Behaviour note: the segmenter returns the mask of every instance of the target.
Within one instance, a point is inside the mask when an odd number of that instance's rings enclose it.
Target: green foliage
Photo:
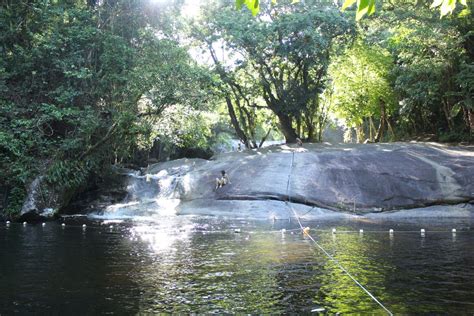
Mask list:
[[[342,6],[343,11],[352,6],[356,3],[356,20],[360,20],[364,15],[371,15],[375,12],[376,4],[376,0],[345,0]],[[433,0],[431,7],[439,9],[441,17],[452,14],[456,7],[458,0]],[[254,16],[258,14],[260,10],[260,0],[235,0],[235,4],[238,10],[241,10],[244,4],[251,11]],[[459,0],[460,4],[465,7],[468,7],[468,0]],[[277,3],[276,0],[272,0],[273,5]],[[293,0],[293,3],[300,2],[297,0]]]
[[[155,130],[158,137],[166,139],[171,145],[183,148],[191,147],[198,148],[207,148],[209,145],[209,139],[211,136],[211,128],[217,118],[209,113],[196,110],[183,106],[174,106],[165,110],[157,123]]]
[[[440,12],[440,16],[442,17],[449,14],[452,14],[456,7],[458,1],[456,0],[434,0],[431,6],[433,8],[439,8]],[[467,0],[459,0],[459,2],[462,6],[467,7]]]
[[[455,82],[459,87],[459,95],[461,96],[461,100],[453,107],[451,116],[454,117],[461,112],[460,109],[464,107],[465,108],[474,111],[474,99],[473,101],[474,93],[474,63],[460,63],[460,70],[457,74],[455,78]]]
[[[376,4],[376,0],[345,0],[345,1],[342,7],[343,11],[352,6],[356,3],[356,20],[360,20],[363,16],[367,15],[371,15],[375,12]],[[430,8],[438,8],[440,12],[441,17],[452,14],[456,7],[458,0],[433,0]],[[467,0],[460,0],[459,2],[463,7],[468,7]],[[400,6],[406,6],[406,3],[399,3]]]
[[[374,0],[346,0],[343,4],[341,9],[344,11],[345,10],[353,5],[357,3],[356,20],[360,20],[365,14],[371,15],[376,12],[375,11],[375,7],[376,1]]]
[[[99,177],[112,162],[126,161],[140,141],[150,132],[150,122],[166,108],[175,104],[186,104],[198,107],[205,102],[199,81],[204,76],[174,38],[173,8],[152,8],[148,2],[126,0],[99,2],[67,1],[22,1],[17,3],[3,2],[0,9],[0,51],[2,55],[0,62],[0,160],[2,172],[0,186],[10,188],[10,192],[24,192],[27,184],[40,174],[45,174],[49,185],[74,193],[83,188],[88,181]],[[8,206],[18,211],[18,203]]]
[[[253,16],[257,15],[260,9],[260,1],[258,0],[236,0],[235,2],[238,10],[241,10],[243,5],[245,4],[246,7],[251,11]]]
[[[249,92],[239,93],[244,101],[250,100],[245,95],[252,94],[261,98],[265,107],[271,110],[278,119],[279,126],[287,141],[294,142],[297,137],[305,137],[311,140],[317,140],[317,129],[321,128],[319,122],[323,112],[318,99],[325,85],[326,73],[331,52],[336,44],[346,41],[353,29],[351,23],[344,19],[335,7],[329,4],[322,4],[310,1],[296,4],[279,2],[278,5],[261,7],[262,18],[254,18],[246,14],[237,14],[224,3],[207,10],[208,17],[206,27],[211,31],[204,40],[209,47],[218,42],[223,43],[226,49],[236,56],[232,66],[225,67],[221,66],[220,71],[223,81],[231,81],[235,89],[239,89],[234,83],[245,86],[240,88]],[[244,72],[248,82],[253,82],[255,92],[249,91],[235,73]],[[229,69],[235,70],[231,76]]]
[[[3,212],[6,216],[11,218],[15,216],[18,212],[19,209],[21,209],[23,202],[26,196],[26,191],[23,187],[19,186],[15,186],[12,190],[8,192],[7,203],[6,207],[3,211]]]
[[[450,114],[455,104],[459,102],[459,87],[456,83],[456,74],[466,58],[462,45],[462,38],[455,28],[446,23],[442,28],[434,28],[432,23],[421,23],[416,19],[409,19],[404,24],[392,29],[392,35],[389,40],[389,47],[396,56],[397,64],[393,71],[395,78],[394,85],[401,98],[401,114],[419,118],[420,127],[425,130],[435,131],[441,129],[452,129],[453,123]],[[438,121],[434,118],[445,116],[446,120]]]
[[[454,131],[441,132],[439,136],[439,141],[442,142],[451,143],[468,142],[472,139],[471,138],[468,134],[466,134],[464,130],[452,130]]]
[[[393,62],[389,52],[379,47],[366,45],[362,40],[358,40],[354,45],[346,50],[344,54],[334,60],[330,67],[330,74],[333,84],[331,88],[331,101],[334,107],[332,111],[336,112],[339,118],[344,120],[347,126],[352,127],[356,127],[363,124],[365,118],[380,119],[381,112],[381,105],[383,102],[388,115],[394,112],[396,104],[395,96],[391,86],[389,75]]]

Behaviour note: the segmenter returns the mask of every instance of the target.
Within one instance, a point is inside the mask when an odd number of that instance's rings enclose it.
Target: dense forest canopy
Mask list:
[[[70,198],[99,181],[114,164],[132,164],[142,166],[152,161],[183,157],[208,157],[237,139],[247,148],[257,148],[270,139],[283,139],[292,143],[298,138],[312,142],[324,141],[323,131],[337,121],[343,124],[347,140],[376,142],[419,138],[443,141],[471,141],[474,130],[473,94],[474,80],[474,39],[471,1],[452,7],[452,14],[443,17],[428,1],[373,3],[377,10],[368,18],[356,21],[357,8],[349,7],[344,11],[332,2],[310,1],[259,1],[259,14],[254,16],[245,8],[236,11],[234,0],[199,1],[201,11],[183,15],[188,1],[116,0],[93,1],[22,0],[2,2],[0,12],[0,120],[1,206],[10,213],[19,212],[28,186],[35,179],[45,183],[47,190],[62,192],[63,200],[56,205],[65,205]]]
[[[237,14],[226,2],[209,8],[194,27],[193,36],[201,41],[202,45],[207,48],[213,58],[215,71],[231,90],[235,89],[236,93],[226,95],[239,111],[250,112],[252,108],[265,108],[271,111],[278,120],[279,129],[287,141],[294,143],[297,137],[305,138],[311,141],[319,141],[323,125],[321,121],[325,114],[318,97],[324,89],[331,51],[338,45],[344,45],[355,31],[350,21],[344,18],[336,7],[331,5],[308,1],[303,7],[289,3],[265,7],[260,16],[255,18],[247,14]],[[235,55],[232,66],[225,69],[214,49],[215,43],[221,43],[221,47]],[[251,96],[245,93],[241,85],[245,85],[245,80],[252,80],[255,90]],[[258,96],[263,102],[250,101],[246,99]],[[241,123],[249,125],[244,118]],[[238,124],[234,124],[238,130]]]

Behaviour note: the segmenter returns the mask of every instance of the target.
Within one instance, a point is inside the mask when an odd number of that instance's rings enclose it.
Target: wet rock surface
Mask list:
[[[265,148],[257,151],[245,151],[219,155],[208,161],[201,159],[184,159],[151,165],[146,173],[155,174],[163,170],[178,177],[179,181],[175,189],[181,201],[178,210],[184,214],[198,213],[202,214],[235,213],[245,214],[259,208],[262,216],[283,217],[283,209],[287,213],[285,201],[300,208],[299,212],[313,213],[317,210],[343,211],[350,214],[360,214],[443,205],[469,205],[474,199],[474,146],[449,146],[433,143],[391,143],[358,145],[350,144],[331,145],[327,144],[306,144],[302,147],[284,145]],[[215,181],[221,170],[226,170],[231,180],[230,184],[215,190]]]
[[[93,211],[102,210],[108,206],[122,201],[127,195],[127,178],[133,174],[139,173],[138,171],[125,168],[114,168],[110,173],[105,176],[92,187],[75,196],[68,204],[61,209],[60,214],[86,214]]]
[[[48,184],[44,176],[38,176],[29,184],[27,191],[27,196],[23,204],[20,214],[19,220],[32,221],[37,221],[47,219],[52,219],[63,202],[63,196],[65,196],[65,190],[62,188],[55,188]]]
[[[94,182],[90,187],[83,188],[82,192],[78,193],[64,187],[51,185],[46,181],[45,177],[40,175],[31,182],[27,190],[27,196],[24,202],[19,216],[16,220],[21,221],[36,222],[42,220],[50,220],[54,219],[60,214],[84,214],[95,210],[102,209],[111,204],[121,201],[127,194],[126,185],[126,179],[130,173],[136,173],[136,170],[114,168],[114,170],[106,175],[99,181]]]

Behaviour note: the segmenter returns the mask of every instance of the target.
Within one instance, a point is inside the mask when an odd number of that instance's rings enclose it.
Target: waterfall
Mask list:
[[[169,170],[162,170],[155,174],[148,173],[143,175],[139,171],[128,174],[127,195],[122,202],[108,206],[103,212],[91,214],[91,217],[110,220],[113,219],[135,219],[152,220],[157,217],[172,216],[176,214],[175,208],[180,204],[178,188],[181,180],[180,168],[173,168]]]

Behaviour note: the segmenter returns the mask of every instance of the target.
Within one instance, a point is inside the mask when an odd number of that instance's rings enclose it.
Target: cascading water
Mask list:
[[[122,202],[108,206],[103,212],[91,214],[90,217],[98,219],[145,219],[149,220],[155,217],[167,216],[176,214],[175,209],[180,202],[179,197],[178,186],[181,179],[180,168],[173,168],[169,170],[162,170],[155,174],[148,174],[142,175],[138,172],[128,174],[127,195]]]

